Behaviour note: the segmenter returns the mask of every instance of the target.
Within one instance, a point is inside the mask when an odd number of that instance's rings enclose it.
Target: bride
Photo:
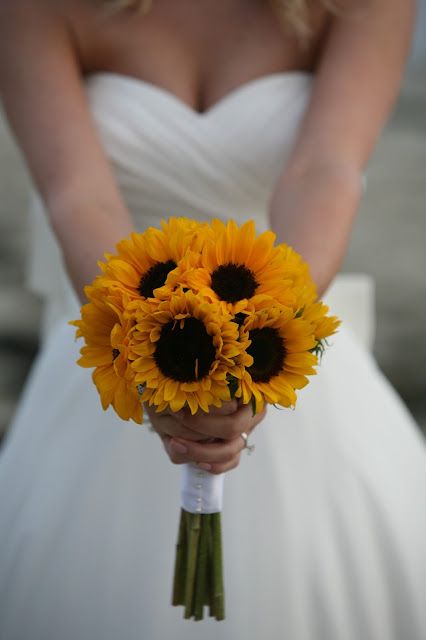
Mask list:
[[[335,338],[318,375],[301,394],[295,412],[274,409],[253,419],[250,409],[231,403],[208,415],[150,415],[153,433],[102,411],[88,372],[73,364],[79,355],[68,320],[77,316],[83,288],[97,273],[97,262],[120,239],[172,215],[256,221],[258,231],[270,227],[304,256],[322,295],[339,269],[362,193],[362,173],[397,94],[411,35],[415,3],[398,0],[332,3],[297,0],[202,0],[155,0],[150,7],[137,0],[0,1],[0,83],[5,108],[41,198],[33,207],[34,229],[30,280],[46,300],[45,340],[0,458],[0,637],[4,640],[153,640],[158,638],[334,640],[420,640],[426,638],[426,455],[423,441],[407,412],[356,338],[343,328]],[[224,544],[228,612],[225,622],[187,622],[169,602],[179,504],[179,463],[195,461],[216,474],[237,468],[225,477]],[[256,454],[240,460],[245,431],[256,444]],[[44,207],[54,235],[39,216]],[[223,437],[220,443],[202,442],[210,435]]]

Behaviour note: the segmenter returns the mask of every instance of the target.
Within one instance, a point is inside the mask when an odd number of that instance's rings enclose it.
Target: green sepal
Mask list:
[[[324,338],[318,340],[316,345],[311,349],[310,348],[310,352],[317,356],[319,360],[320,363],[321,361],[324,353],[329,344],[327,341],[328,340]]]
[[[237,378],[231,374],[228,374],[227,379],[228,386],[230,393],[231,399],[233,399],[239,387],[239,382]]]

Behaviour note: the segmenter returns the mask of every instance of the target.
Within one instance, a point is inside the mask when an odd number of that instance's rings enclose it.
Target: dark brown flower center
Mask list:
[[[286,351],[283,340],[277,329],[269,327],[265,327],[261,329],[254,329],[249,332],[249,337],[251,343],[246,352],[253,357],[254,362],[247,370],[255,382],[267,382],[281,371],[283,367],[286,354]]]
[[[171,321],[163,326],[160,337],[157,343],[154,358],[157,365],[163,375],[179,382],[192,382],[207,376],[215,359],[215,350],[212,337],[208,333],[202,321],[192,317],[185,319],[183,328],[180,327],[180,321]]]
[[[258,284],[254,276],[253,272],[244,265],[231,263],[221,265],[211,274],[211,287],[222,301],[233,303],[243,299],[252,297],[257,289]]]
[[[112,359],[113,361],[120,355],[120,351],[116,348],[115,348],[113,349],[112,350]]]
[[[176,268],[176,263],[172,260],[165,262],[160,262],[154,265],[141,277],[138,290],[141,295],[146,298],[153,297],[155,289],[161,287],[165,284],[169,272]]]
[[[233,320],[238,326],[241,326],[244,322],[247,317],[247,315],[243,313],[236,313]]]

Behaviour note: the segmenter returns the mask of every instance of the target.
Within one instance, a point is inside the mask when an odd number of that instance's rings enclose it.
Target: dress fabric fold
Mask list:
[[[78,316],[78,304],[65,275],[56,243],[44,220],[41,204],[35,197],[31,214],[35,231],[28,284],[45,298],[47,311],[44,340],[0,457],[0,639],[5,640],[196,640],[277,640],[424,640],[426,636],[426,452],[423,437],[401,401],[377,367],[357,329],[358,299],[347,294],[345,278],[339,284],[348,319],[325,355],[317,375],[300,394],[295,411],[271,408],[251,438],[257,450],[225,478],[223,529],[227,614],[226,621],[187,622],[170,601],[179,508],[179,467],[170,463],[156,434],[146,427],[120,421],[111,410],[103,411],[89,372],[75,365],[80,347],[67,321]],[[239,88],[206,113],[200,115],[163,90],[136,79],[109,73],[97,73],[87,79],[87,98],[93,118],[137,230],[159,225],[160,219],[179,214],[201,220],[234,218],[239,223],[253,218],[260,232],[268,227],[267,210],[272,191],[290,153],[310,95],[312,77],[304,73],[272,74]],[[339,288],[332,299],[339,306]]]

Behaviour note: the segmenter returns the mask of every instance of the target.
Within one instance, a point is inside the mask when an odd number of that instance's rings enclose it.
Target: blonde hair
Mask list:
[[[282,23],[302,39],[308,38],[311,33],[309,21],[309,12],[311,0],[268,0],[269,3],[276,12]],[[153,0],[103,0],[104,4],[108,4],[113,10],[128,9],[135,10],[143,14],[148,12],[152,8]],[[328,11],[336,11],[336,5],[335,0],[319,0],[318,4]]]

